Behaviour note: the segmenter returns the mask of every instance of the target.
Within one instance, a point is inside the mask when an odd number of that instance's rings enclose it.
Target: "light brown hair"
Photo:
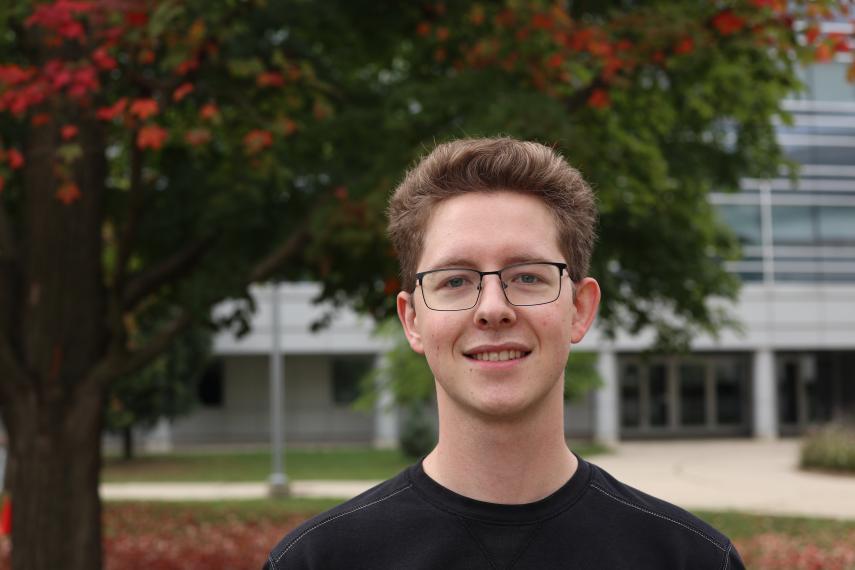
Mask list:
[[[554,216],[558,228],[559,246],[567,262],[569,275],[575,283],[587,275],[594,240],[597,215],[595,198],[591,189],[576,169],[572,167],[554,150],[542,144],[503,137],[498,138],[460,139],[439,145],[412,168],[394,192],[388,207],[388,232],[399,258],[403,291],[412,291],[415,287],[415,275],[422,252],[425,232],[433,207],[442,200],[467,192],[513,191],[533,195],[542,199]]]

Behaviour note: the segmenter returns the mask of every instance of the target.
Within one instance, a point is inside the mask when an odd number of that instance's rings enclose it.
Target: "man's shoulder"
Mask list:
[[[329,544],[353,538],[356,529],[367,530],[368,521],[383,520],[389,508],[396,509],[399,505],[391,505],[411,488],[407,469],[394,477],[329,510],[307,520],[288,533],[272,550],[265,568],[277,569],[288,555],[299,549],[313,548],[318,544]]]
[[[601,468],[592,465],[592,475],[589,486],[592,495],[601,499],[600,503],[606,509],[617,514],[614,520],[623,520],[635,528],[634,534],[645,534],[647,540],[654,538],[665,543],[675,543],[704,545],[702,549],[728,557],[733,547],[729,539],[722,533],[695,515],[678,506],[623,483]],[[639,521],[646,521],[644,525],[636,526]]]

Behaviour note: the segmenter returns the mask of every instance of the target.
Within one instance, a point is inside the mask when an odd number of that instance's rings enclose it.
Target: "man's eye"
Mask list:
[[[462,277],[454,277],[446,280],[446,286],[452,288],[458,288],[463,286],[466,284],[466,280]]]
[[[535,275],[529,274],[522,274],[517,277],[518,281],[524,284],[535,284],[539,282],[539,278]]]

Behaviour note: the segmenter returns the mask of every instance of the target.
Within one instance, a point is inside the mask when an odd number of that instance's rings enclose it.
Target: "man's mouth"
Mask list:
[[[528,355],[531,351],[507,350],[500,351],[495,351],[466,354],[465,357],[481,361],[505,361],[523,358]]]

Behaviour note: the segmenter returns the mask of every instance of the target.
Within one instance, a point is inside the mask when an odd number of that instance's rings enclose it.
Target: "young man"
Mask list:
[[[404,290],[397,297],[398,313],[411,348],[426,357],[436,381],[439,433],[438,446],[417,464],[371,490],[301,525],[273,548],[266,567],[272,570],[395,569],[552,569],[715,570],[744,568],[729,539],[687,512],[620,483],[604,471],[571,453],[564,439],[564,370],[571,344],[580,342],[594,319],[600,297],[599,285],[587,275],[596,219],[594,195],[579,173],[550,148],[534,143],[502,138],[462,140],[440,145],[411,170],[391,198],[389,232],[399,256]]]

